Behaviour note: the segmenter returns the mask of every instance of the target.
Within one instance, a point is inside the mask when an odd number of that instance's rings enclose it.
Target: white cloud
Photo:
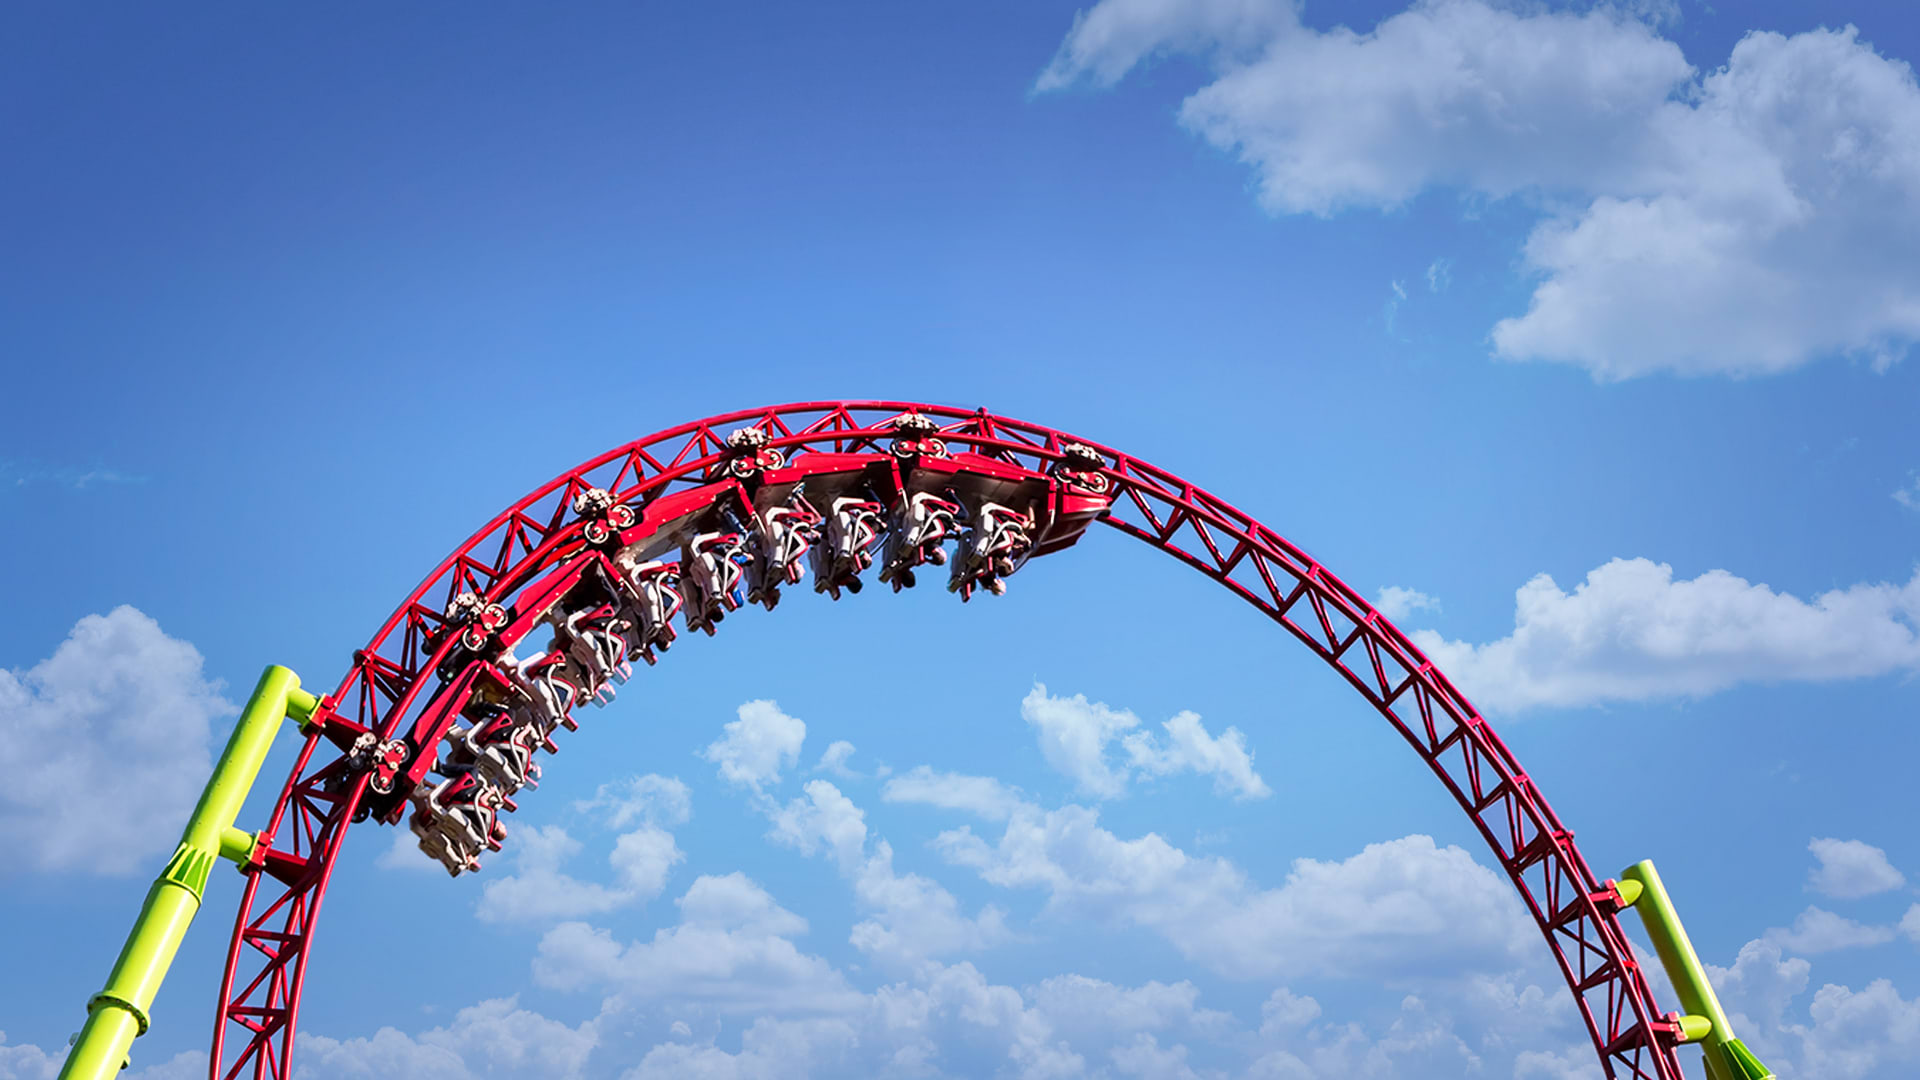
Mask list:
[[[719,766],[719,774],[729,782],[759,791],[765,786],[779,783],[781,770],[797,763],[806,730],[804,722],[782,712],[773,700],[756,700],[740,705],[737,710],[738,719],[723,725],[724,735],[706,748],[702,756]]]
[[[1068,698],[1050,696],[1043,685],[1036,684],[1020,704],[1023,718],[1033,727],[1044,757],[1058,771],[1072,779],[1081,792],[1102,799],[1124,795],[1129,779],[1137,775],[1162,776],[1186,771],[1213,776],[1216,791],[1242,800],[1269,796],[1272,792],[1254,769],[1244,736],[1237,728],[1229,727],[1218,738],[1208,735],[1198,715],[1185,710],[1161,725],[1166,734],[1165,741],[1139,728],[1142,721],[1131,712],[1088,701],[1083,694]],[[1125,752],[1125,760],[1110,760],[1109,747],[1117,741]]]
[[[1840,899],[1856,899],[1895,889],[1905,884],[1905,877],[1888,862],[1885,851],[1857,840],[1841,840],[1829,838],[1813,838],[1808,847],[1820,864],[1809,873],[1808,887],[1825,895]]]
[[[1169,984],[1153,981],[1131,988],[1081,975],[1069,974],[1047,978],[1027,990],[1027,997],[1056,1031],[1077,1044],[1126,1032],[1187,1032],[1216,1036],[1227,1035],[1238,1023],[1229,1013],[1198,1007],[1200,991],[1190,980]]]
[[[830,853],[842,875],[851,883],[857,907],[871,915],[854,926],[849,941],[862,952],[890,966],[903,967],[932,957],[987,948],[1009,938],[1001,910],[988,906],[976,916],[966,917],[955,897],[941,885],[919,874],[900,874],[893,867],[893,849],[885,840],[876,838],[870,846],[864,813],[832,783],[815,779],[804,786],[804,795],[781,807],[763,807],[773,825],[769,838],[807,854]]]
[[[1910,940],[1920,944],[1920,902],[1910,906],[1898,924],[1897,929]]]
[[[711,1046],[672,1041],[653,1047],[629,1078],[705,1077],[774,1078],[824,1076],[904,1075],[1003,1076],[1034,1080],[1084,1076],[1085,1060],[1061,1042],[1045,1015],[1025,1003],[1018,989],[991,983],[969,963],[943,967],[934,963],[918,970],[910,980],[881,987],[872,994],[856,996],[830,1015],[757,1018],[743,1035],[738,1053]]]
[[[1428,267],[1425,275],[1430,293],[1444,293],[1451,286],[1453,261],[1449,258],[1437,258]]]
[[[1894,491],[1891,495],[1893,499],[1902,506],[1912,510],[1920,510],[1920,473],[1916,473],[1907,485]]]
[[[1437,599],[1414,589],[1397,586],[1386,586],[1380,590],[1374,606],[1386,617],[1397,622],[1408,618],[1416,611],[1440,611],[1441,607]]]
[[[1639,145],[1647,119],[1691,72],[1680,50],[1643,25],[1603,13],[1522,15],[1470,0],[1416,4],[1363,35],[1341,27],[1323,33],[1302,28],[1294,15],[1267,21],[1259,55],[1243,63],[1229,53],[1213,81],[1190,97],[1181,108],[1182,124],[1255,168],[1262,205],[1276,213],[1328,213],[1348,206],[1397,207],[1430,185],[1447,183],[1500,196],[1541,186],[1580,189],[1625,170],[1614,159]]]
[[[582,848],[561,826],[525,826],[514,830],[511,841],[516,873],[487,881],[475,909],[477,917],[488,922],[554,920],[605,912],[658,897],[673,866],[685,859],[670,833],[650,823],[619,837],[609,859],[617,883],[612,886],[575,879],[559,869]]]
[[[1251,753],[1247,750],[1244,736],[1238,729],[1230,727],[1216,738],[1208,735],[1198,715],[1189,711],[1182,711],[1162,724],[1168,739],[1163,745],[1143,732],[1133,732],[1122,740],[1132,764],[1142,772],[1157,776],[1189,771],[1214,777],[1215,792],[1241,799],[1263,798],[1272,794],[1271,789],[1253,769]]]
[[[1828,1080],[1855,1080],[1872,1075],[1896,1076],[1882,1067],[1920,1063],[1920,1000],[1904,999],[1887,979],[1877,979],[1860,991],[1829,983],[1816,992],[1808,1012],[1814,1024],[1804,1032],[1800,1075]],[[1896,1075],[1912,1075],[1911,1067]]]
[[[1175,1075],[1187,1052],[1183,1038],[1210,1037],[1231,1054],[1243,1054],[1259,1042],[1227,1013],[1197,1007],[1198,992],[1189,984],[1148,983],[1131,988],[1077,975],[1057,976],[1024,991],[990,982],[973,964],[923,965],[902,981],[882,986],[831,1015],[759,1016],[742,1035],[737,1053],[690,1040],[688,1032],[652,1048],[628,1077],[727,1077],[760,1078],[872,1076],[992,1076],[1035,1079],[1115,1076],[1112,1066],[1129,1075]],[[1172,1074],[1156,1070],[1173,1063]]]
[[[1763,937],[1767,941],[1797,954],[1810,955],[1842,949],[1882,944],[1892,940],[1895,935],[1894,928],[1866,925],[1811,905],[1796,918],[1792,928],[1770,928]]]
[[[1592,1051],[1586,1047],[1574,1047],[1562,1052],[1526,1050],[1515,1056],[1513,1080],[1598,1080],[1602,1075],[1595,1063]]]
[[[1187,1064],[1188,1050],[1183,1044],[1162,1049],[1154,1035],[1142,1032],[1135,1035],[1131,1043],[1111,1050],[1109,1056],[1118,1071],[1123,1075],[1140,1077],[1144,1080],[1198,1080],[1198,1074]]]
[[[1211,971],[1234,978],[1281,978],[1298,975],[1404,978],[1415,972],[1506,970],[1530,955],[1537,944],[1509,884],[1456,847],[1438,848],[1430,838],[1418,835],[1371,846],[1341,863],[1297,859],[1284,885],[1263,890],[1225,858],[1190,856],[1152,832],[1128,841],[1099,826],[1097,811],[1073,805],[1050,811],[1023,804],[996,843],[990,845],[967,826],[941,834],[935,846],[950,862],[973,868],[989,883],[1011,888],[1038,888],[1047,892],[1049,913],[1062,918],[1091,918],[1150,930]]]
[[[871,1075],[1032,1077],[1242,1075],[1310,1080],[1317,1076],[1459,1078],[1501,1074],[1499,1064],[1519,1051],[1564,1044],[1572,1006],[1503,976],[1431,982],[1451,1003],[1436,1010],[1410,994],[1377,1036],[1354,1023],[1324,1023],[1318,1002],[1283,990],[1267,998],[1257,1032],[1229,1012],[1205,1008],[1192,982],[1121,985],[1072,973],[1051,977],[1023,990],[991,983],[973,964],[916,963],[902,980],[862,992],[820,959],[802,954],[790,942],[807,924],[738,874],[700,880],[681,901],[681,925],[659,931],[651,944],[622,945],[606,932],[575,923],[557,927],[541,943],[535,978],[561,989],[602,988],[611,992],[598,1026],[612,1030],[615,1001],[666,1039],[643,1050],[608,1049],[635,1065],[625,1077],[827,1077]],[[715,1044],[720,1020],[746,1024],[736,1051]],[[1356,912],[1355,919],[1391,917],[1400,910]],[[1515,1015],[1504,1027],[1491,1020],[1498,1011]],[[822,836],[816,851],[832,848]]]
[[[1312,1031],[1309,1038],[1289,1041],[1287,1049],[1275,1050],[1257,1062],[1250,1075],[1267,1080],[1311,1080],[1334,1077],[1394,1078],[1471,1077],[1498,1075],[1464,1040],[1445,1010],[1432,1009],[1421,996],[1407,995],[1386,1030],[1377,1038],[1369,1037],[1360,1024],[1325,1025]],[[1497,1043],[1488,1049],[1507,1049]]]
[[[1708,976],[1740,1037],[1766,1061],[1777,1067],[1786,1060],[1782,1036],[1788,1026],[1785,1017],[1793,999],[1807,988],[1811,963],[1800,957],[1785,957],[1778,942],[1754,940],[1743,946],[1729,969],[1707,964]]]
[[[1036,87],[1047,91],[1082,80],[1107,85],[1155,54],[1189,53],[1212,63],[1214,75],[1179,110],[1182,125],[1253,168],[1259,199],[1270,212],[1328,214],[1350,207],[1392,208],[1436,187],[1484,198],[1524,197],[1544,215],[1523,248],[1524,267],[1540,279],[1527,311],[1493,327],[1494,350],[1503,358],[1575,363],[1603,380],[1662,372],[1746,375],[1783,371],[1823,355],[1856,353],[1881,366],[1899,358],[1920,332],[1920,271],[1905,254],[1920,243],[1920,97],[1909,66],[1877,54],[1851,27],[1786,36],[1756,31],[1737,42],[1724,67],[1701,74],[1654,27],[1607,3],[1582,12],[1464,0],[1422,0],[1364,33],[1304,28],[1292,3],[1104,0],[1079,17]]]
[[[405,872],[445,874],[444,867],[419,849],[417,836],[405,827],[397,827],[389,830],[392,834],[389,846],[375,858],[375,865],[380,868]]]
[[[619,836],[609,859],[617,880],[625,891],[638,900],[648,900],[660,894],[673,867],[684,860],[684,854],[679,850],[672,834],[656,826],[648,825]]]
[[[1594,570],[1569,594],[1543,573],[1516,591],[1515,629],[1508,637],[1482,645],[1447,640],[1431,630],[1413,631],[1410,638],[1482,707],[1507,712],[1542,706],[1580,706],[1606,702],[1701,696],[1746,682],[1813,681],[1882,675],[1920,667],[1920,571],[1906,584],[1859,584],[1823,593],[1808,601],[1717,569],[1677,582],[1670,566],[1645,559],[1615,559]]]
[[[1402,283],[1396,279],[1389,282],[1391,295],[1383,304],[1382,311],[1386,334],[1395,340],[1406,341],[1397,333],[1397,317],[1399,308],[1407,300],[1407,293]]]
[[[1107,746],[1121,734],[1138,726],[1140,720],[1130,712],[1114,710],[1101,703],[1089,703],[1083,694],[1061,699],[1048,695],[1043,685],[1036,684],[1021,703],[1021,715],[1035,731],[1043,756],[1053,768],[1074,781],[1080,792],[1101,798],[1115,798],[1125,793],[1127,777],[1123,768],[1116,768],[1107,761]]]
[[[1022,802],[1021,793],[993,778],[950,773],[936,773],[930,767],[923,765],[888,780],[882,791],[883,801],[916,803],[969,812],[989,821],[1005,821]]]
[[[633,776],[621,782],[599,786],[593,799],[575,802],[575,810],[587,813],[605,811],[605,824],[610,828],[623,828],[636,821],[669,827],[685,824],[692,816],[690,790],[683,781],[654,774]]]
[[[574,1027],[519,1007],[515,997],[485,1001],[460,1010],[450,1024],[411,1037],[393,1027],[382,1027],[373,1036],[343,1040],[303,1032],[299,1047],[302,1075],[404,1080],[465,1080],[470,1077],[500,1075],[572,1080],[583,1075],[587,1060],[599,1040],[594,1020]]]
[[[803,795],[770,812],[773,829],[769,836],[777,842],[809,855],[824,849],[832,854],[843,872],[853,872],[862,861],[867,835],[864,813],[833,784],[822,779],[804,784]]]
[[[1501,356],[1577,363],[1604,380],[1661,372],[1754,375],[1789,370],[1821,355],[1862,355],[1880,370],[1899,359],[1920,332],[1920,278],[1902,254],[1920,237],[1920,153],[1920,92],[1906,63],[1881,57],[1849,27],[1794,35],[1753,32],[1736,45],[1727,66],[1688,89],[1693,101],[1667,101],[1647,120],[1640,175],[1602,189],[1580,215],[1544,224],[1527,240],[1525,258],[1543,277],[1526,314],[1496,324],[1492,339]]]
[[[0,1080],[53,1080],[59,1069],[61,1061],[32,1044],[7,1045],[5,1032],[0,1030]]]
[[[1110,0],[1076,15],[1072,31],[1038,81],[1037,89],[1044,91],[1065,87],[1085,77],[1103,85],[1114,83],[1138,62],[1156,54],[1178,50],[1198,51],[1256,49],[1278,30],[1294,25],[1297,19],[1289,4],[1258,0]]]
[[[1792,1002],[1809,988],[1811,964],[1803,958],[1783,956],[1779,942],[1765,939],[1747,943],[1730,969],[1708,965],[1708,972],[1740,1037],[1780,1076],[1820,1077],[1824,1080],[1886,1080],[1913,1075],[1913,1066],[1920,1061],[1920,1000],[1904,999],[1888,979],[1876,979],[1860,990],[1829,983],[1816,990],[1804,1013],[1795,1014]]]
[[[177,1053],[171,1058],[161,1063],[129,1069],[123,1076],[123,1080],[201,1080],[208,1075],[207,1054],[199,1050],[185,1050]]]
[[[104,487],[145,484],[147,476],[102,467],[48,466],[20,460],[0,459],[0,485],[23,487],[34,484],[48,483],[79,491]]]
[[[1298,996],[1283,987],[1274,991],[1262,1005],[1262,1034],[1272,1034],[1303,1027],[1321,1016],[1322,1009],[1318,1002],[1310,996]]]
[[[853,879],[855,898],[860,908],[873,914],[853,927],[849,940],[854,946],[880,963],[900,969],[930,958],[983,950],[1008,941],[1012,936],[1005,923],[1005,912],[989,904],[976,915],[969,917],[949,890],[923,875],[895,871],[891,845],[880,839]]]
[[[842,779],[861,779],[862,775],[850,768],[845,764],[855,751],[855,745],[846,740],[836,740],[830,744],[812,771],[819,772],[824,771]]]
[[[211,770],[210,737],[213,720],[236,714],[236,707],[221,696],[221,683],[204,678],[202,657],[190,643],[167,636],[153,619],[128,605],[80,619],[52,656],[24,671],[0,670],[0,770],[9,780],[0,790],[0,865],[34,870],[121,874],[158,868],[147,864],[171,851]]]
[[[854,1027],[843,1019],[776,1020],[760,1017],[743,1033],[741,1050],[734,1054],[711,1045],[676,1042],[662,1043],[651,1048],[636,1067],[623,1074],[622,1080],[781,1080],[819,1075],[820,1067],[843,1062],[860,1045]]]
[[[676,902],[682,912],[678,925],[658,930],[651,941],[622,945],[607,932],[579,922],[564,922],[544,934],[532,969],[537,983],[560,989],[604,986],[638,999],[701,1003],[730,1012],[835,1012],[856,1006],[859,997],[824,959],[801,952],[790,938],[807,932],[807,921],[780,906],[756,883],[738,873],[721,876],[701,875]]]

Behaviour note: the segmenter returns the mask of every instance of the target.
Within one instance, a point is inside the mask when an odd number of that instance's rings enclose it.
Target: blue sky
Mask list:
[[[1908,255],[1920,238],[1920,25],[1904,5],[1420,3],[1291,6],[1269,0],[1103,0],[1065,4],[460,7],[9,9],[0,38],[0,520],[9,611],[0,634],[0,920],[34,929],[0,944],[0,1079],[51,1077],[244,692],[267,662],[329,687],[386,613],[446,551],[518,495],[600,450],[693,417],[770,402],[865,396],[977,405],[1084,434],[1186,475],[1257,515],[1384,606],[1491,717],[1603,873],[1655,857],[1744,1035],[1784,1077],[1898,1078],[1920,1064],[1920,857],[1910,776],[1920,648],[1920,275]],[[1114,534],[1023,569],[1006,597],[960,607],[938,591],[795,601],[676,651],[570,738],[481,875],[452,881],[371,825],[355,831],[335,882],[302,1015],[302,1076],[1597,1077],[1545,951],[1442,789],[1338,679],[1221,591]],[[220,874],[134,1056],[141,1078],[200,1074],[237,880]],[[243,823],[257,822],[292,758],[282,740]],[[1216,756],[1181,753],[1189,712]]]

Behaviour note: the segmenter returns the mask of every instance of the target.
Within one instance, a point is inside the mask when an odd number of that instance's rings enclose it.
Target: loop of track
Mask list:
[[[1616,916],[1619,898],[1591,869],[1532,779],[1470,703],[1401,631],[1323,566],[1272,530],[1185,480],[1110,448],[1044,427],[975,411],[926,404],[863,401],[801,403],[737,412],[684,424],[620,447],[565,473],[504,511],[443,561],[382,625],[327,701],[336,723],[331,735],[316,725],[298,756],[250,865],[229,949],[209,1065],[211,1080],[289,1080],[303,980],[321,907],[345,835],[369,794],[369,771],[351,767],[339,732],[372,731],[384,742],[404,730],[439,683],[435,672],[459,634],[438,634],[447,600],[467,590],[504,604],[521,587],[584,549],[570,507],[577,494],[595,486],[634,506],[698,485],[730,459],[725,436],[743,426],[761,427],[782,452],[886,453],[896,418],[911,411],[937,421],[946,444],[1044,473],[1073,442],[1102,453],[1115,500],[1105,523],[1172,555],[1252,603],[1342,675],[1420,755],[1474,824],[1538,925],[1575,1000],[1605,1073],[1616,1080],[1680,1080],[1672,1019],[1660,1012]]]

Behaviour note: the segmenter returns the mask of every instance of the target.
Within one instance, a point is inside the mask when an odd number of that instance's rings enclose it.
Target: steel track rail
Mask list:
[[[1474,825],[1536,922],[1575,1001],[1606,1075],[1615,1080],[1681,1080],[1674,1015],[1661,1013],[1617,917],[1622,902],[1611,881],[1599,881],[1532,778],[1468,700],[1401,631],[1317,560],[1248,515],[1193,484],[1130,455],[1044,426],[953,407],[893,401],[803,402],[735,412],[679,425],[619,447],[564,473],[500,513],[437,566],[379,628],[325,704],[329,723],[315,724],[279,796],[247,876],[223,977],[209,1067],[210,1080],[290,1080],[302,985],[326,891],[348,828],[365,817],[370,772],[353,766],[345,749],[356,734],[369,731],[385,742],[405,730],[440,683],[435,673],[458,634],[437,634],[448,600],[469,591],[504,604],[528,581],[586,551],[570,509],[574,496],[595,486],[634,506],[702,483],[728,460],[727,434],[741,427],[758,426],[789,456],[814,451],[885,453],[893,420],[910,411],[937,421],[947,444],[1044,472],[1074,442],[1094,447],[1104,457],[1115,500],[1105,523],[1190,565],[1257,608],[1339,673],[1419,755]]]

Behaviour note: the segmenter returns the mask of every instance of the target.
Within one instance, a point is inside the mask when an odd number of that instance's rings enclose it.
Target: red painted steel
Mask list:
[[[1680,1080],[1673,1014],[1661,1014],[1616,916],[1619,901],[1611,883],[1597,879],[1535,783],[1473,706],[1409,639],[1356,592],[1295,545],[1216,496],[1130,455],[1041,426],[965,409],[903,402],[857,401],[791,404],[732,413],[680,425],[620,447],[563,474],[502,512],[439,565],[382,625],[324,705],[270,818],[248,876],[229,951],[209,1065],[212,1080],[252,1077],[289,1080],[301,987],[327,885],[349,825],[366,817],[372,768],[353,756],[354,739],[372,731],[381,743],[409,733],[440,683],[436,671],[460,634],[438,634],[447,601],[467,590],[502,604],[547,572],[591,553],[570,510],[575,495],[595,486],[636,507],[720,479],[731,457],[725,436],[741,427],[758,426],[783,453],[888,453],[895,418],[912,411],[939,422],[938,438],[961,451],[1043,472],[1061,462],[1070,443],[1099,451],[1114,502],[1104,522],[1175,556],[1264,612],[1343,676],[1419,754],[1471,819],[1542,932],[1571,991],[1608,1077]]]

